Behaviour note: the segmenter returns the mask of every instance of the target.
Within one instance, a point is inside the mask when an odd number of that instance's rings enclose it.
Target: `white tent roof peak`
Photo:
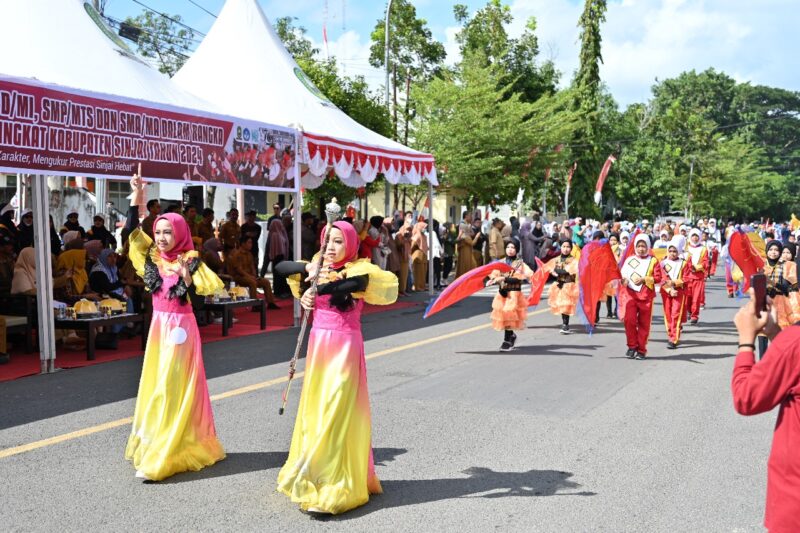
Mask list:
[[[359,124],[333,105],[313,84],[289,54],[256,0],[227,0],[212,27],[193,55],[173,78],[178,85],[221,108],[224,113],[285,126],[300,127],[304,130],[300,155],[309,171],[304,178],[304,186],[311,188],[319,185],[329,169],[333,169],[344,182],[356,187],[372,181],[382,171],[390,182],[418,183],[424,177],[437,184],[433,157],[386,138]]]
[[[5,52],[0,55],[0,74],[21,78],[35,79],[45,83],[115,95],[146,101],[212,111],[216,111],[216,107],[181,89],[167,77],[146,63],[129,48],[127,44],[108,27],[89,2],[81,0],[25,0],[3,2],[2,13]],[[19,47],[20,53],[11,52],[14,47]]]

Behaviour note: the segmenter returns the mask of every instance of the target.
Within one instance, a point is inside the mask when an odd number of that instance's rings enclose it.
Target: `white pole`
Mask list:
[[[52,288],[52,266],[49,233],[49,197],[46,177],[42,175],[32,176],[33,221],[35,241],[36,278],[38,317],[38,332],[41,368],[41,373],[50,373],[55,372],[55,352],[54,321]]]
[[[295,183],[294,202],[295,214],[293,224],[294,260],[299,261],[301,257],[302,211],[301,175],[299,151],[301,144],[301,131],[295,130],[295,160],[294,167]],[[293,298],[293,323],[296,327],[300,325],[301,319],[301,310],[299,300]]]
[[[434,232],[433,223],[433,184],[428,180],[428,228],[429,232],[428,237],[429,241],[428,274],[429,295],[434,295],[434,282],[433,247],[434,239],[433,230]]]
[[[385,53],[384,57],[385,75],[385,105],[388,112],[390,101],[390,93],[389,82],[390,78],[389,69],[389,23],[392,0],[388,0],[387,4],[385,20]],[[385,215],[386,217],[390,216],[390,207],[391,185],[387,179],[385,183],[384,199]]]

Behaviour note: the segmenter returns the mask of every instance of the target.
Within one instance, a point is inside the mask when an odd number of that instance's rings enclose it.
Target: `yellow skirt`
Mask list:
[[[577,283],[565,283],[561,289],[557,284],[552,283],[549,290],[548,303],[552,314],[557,315],[567,315],[574,316],[579,297],[579,288]]]
[[[521,330],[525,328],[527,313],[527,300],[521,291],[509,291],[508,296],[504,297],[498,293],[494,298],[492,305],[492,311],[490,316],[493,328],[498,331],[509,330]]]

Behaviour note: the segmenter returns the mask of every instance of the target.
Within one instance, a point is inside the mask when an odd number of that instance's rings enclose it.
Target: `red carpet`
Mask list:
[[[267,310],[267,329],[263,332],[259,327],[259,312],[253,312],[246,308],[237,309],[235,313],[238,320],[228,331],[228,337],[222,337],[222,324],[212,324],[200,328],[201,337],[204,344],[228,339],[286,329],[293,326],[292,305],[290,300],[278,301],[281,308],[277,310]],[[107,350],[95,349],[95,361],[87,361],[85,350],[68,350],[57,344],[56,366],[62,368],[74,368],[142,356],[141,337],[130,339],[119,339],[117,350]],[[21,346],[12,348],[10,363],[0,366],[0,382],[7,381],[30,375],[38,374],[40,370],[39,352],[25,354],[20,342],[15,342]],[[369,314],[425,305],[420,302],[401,301],[388,306],[365,306],[364,314]]]

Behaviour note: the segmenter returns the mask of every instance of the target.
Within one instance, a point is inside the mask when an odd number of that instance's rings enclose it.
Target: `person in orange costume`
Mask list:
[[[784,246],[780,241],[773,240],[768,242],[766,248],[767,260],[764,266],[764,272],[767,277],[767,294],[772,298],[772,307],[775,308],[779,326],[783,329],[791,325],[795,322],[792,304],[793,299],[792,292],[796,292],[798,283],[796,266],[793,261],[786,261],[783,256]]]
[[[687,278],[688,283],[687,288],[687,310],[690,315],[690,323],[695,326],[699,319],[700,308],[704,300],[706,276],[709,269],[709,257],[707,247],[702,244],[701,237],[701,233],[699,229],[695,228],[689,232],[689,244],[686,256],[690,264],[690,269]]]
[[[673,238],[669,244],[667,257],[658,264],[661,271],[662,286],[660,290],[663,306],[665,323],[669,339],[667,349],[676,349],[680,339],[680,335],[685,318],[686,292],[687,277],[690,267],[688,261],[681,258],[683,251],[683,239]]]
[[[548,302],[552,314],[562,316],[561,334],[570,334],[569,323],[569,317],[575,314],[579,298],[579,287],[577,283],[578,265],[578,259],[572,256],[573,243],[569,237],[561,240],[560,250],[561,254],[547,262],[543,268],[556,280],[550,287]]]
[[[513,331],[525,329],[527,314],[527,299],[521,290],[522,282],[529,282],[534,273],[522,260],[519,254],[521,247],[519,240],[513,236],[505,249],[505,258],[501,261],[510,266],[513,270],[509,272],[492,271],[488,277],[487,286],[497,285],[499,290],[492,303],[491,321],[493,329],[504,332],[504,340],[499,351],[509,351],[513,349],[517,336]]]
[[[623,323],[625,327],[627,346],[626,357],[640,360],[645,358],[647,353],[647,341],[649,337],[651,325],[653,301],[655,297],[655,290],[654,285],[661,282],[661,273],[657,259],[650,254],[650,240],[646,234],[640,234],[635,237],[634,246],[635,254],[627,258],[623,263],[621,270],[621,290],[627,291]]]

